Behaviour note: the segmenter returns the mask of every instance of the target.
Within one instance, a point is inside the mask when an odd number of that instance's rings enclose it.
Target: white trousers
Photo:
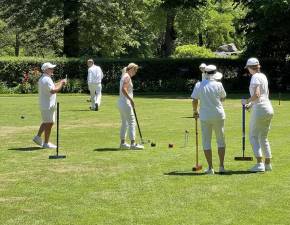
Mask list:
[[[270,144],[267,138],[270,127],[271,120],[273,116],[271,114],[260,117],[256,117],[254,111],[253,111],[251,116],[250,123],[250,143],[251,143],[254,154],[257,157],[261,157],[263,156],[262,152],[264,152],[265,158],[272,158]]]
[[[102,92],[101,94],[102,88],[102,87],[101,83],[96,83],[98,84],[93,83],[89,83],[88,86],[90,92],[91,100],[91,106],[94,110],[96,102],[97,103],[99,107],[101,103]]]
[[[131,141],[134,140],[135,140],[135,131],[136,123],[134,114],[133,109],[130,105],[125,103],[119,102],[118,104],[119,112],[120,110],[121,121],[120,138],[121,140],[125,140],[126,138],[127,130],[129,127],[129,137]]]
[[[218,148],[224,148],[225,146],[224,127],[224,120],[222,119],[215,119],[211,120],[201,120],[202,141],[204,151],[205,150],[211,150],[211,143],[212,135],[212,131],[214,131],[216,136],[216,140]]]

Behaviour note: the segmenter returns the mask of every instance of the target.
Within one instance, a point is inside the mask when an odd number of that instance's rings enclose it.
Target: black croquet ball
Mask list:
[[[151,143],[151,147],[155,147],[156,145],[156,143],[152,142]]]
[[[22,115],[21,118],[22,119],[26,118]]]
[[[168,146],[169,148],[173,148],[174,146],[174,145],[170,143]]]

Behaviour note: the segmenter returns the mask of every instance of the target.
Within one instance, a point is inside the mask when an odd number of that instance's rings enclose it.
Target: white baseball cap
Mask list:
[[[250,58],[247,60],[247,62],[245,68],[247,68],[249,66],[255,66],[260,64],[258,59],[256,58],[252,58],[254,57]]]
[[[218,72],[216,66],[214,65],[209,65],[205,67],[205,71],[207,75],[207,77],[208,77],[215,80],[221,80],[223,76],[222,73]]]
[[[52,69],[56,67],[56,65],[49,63],[51,62],[47,62],[45,63],[41,66],[41,70],[44,71],[47,69]]]
[[[204,63],[203,63],[198,67],[201,68],[205,68],[207,65]]]

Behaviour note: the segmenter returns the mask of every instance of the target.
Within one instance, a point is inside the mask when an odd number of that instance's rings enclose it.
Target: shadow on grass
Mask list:
[[[73,110],[68,110],[66,111],[78,112],[87,111],[85,112],[92,111],[94,110],[87,109],[77,109]]]
[[[253,172],[245,170],[247,171],[233,171],[229,170],[223,173],[216,172],[216,174],[223,175],[223,176],[232,175],[241,175],[252,174],[259,173],[257,172]]]
[[[184,171],[171,171],[173,172],[165,173],[164,174],[164,175],[179,176],[195,176],[208,175],[203,172]],[[217,172],[215,172],[216,175],[220,175],[224,176],[231,175],[243,175],[250,174],[254,174],[257,172],[243,171],[233,171],[229,170],[229,171],[223,173]]]
[[[202,173],[190,171],[191,172],[187,171],[171,171],[173,172],[165,173],[164,174],[164,175],[175,176],[196,176],[207,175],[204,173]]]
[[[185,117],[179,117],[182,118],[188,119],[186,118],[190,119],[188,118],[194,119],[194,117],[192,116],[183,116]]]
[[[113,148],[96,148],[98,149],[94,149],[94,151],[101,152],[109,152],[124,151],[129,150],[131,149],[127,149]]]
[[[32,151],[45,150],[41,147],[25,147],[21,148],[11,148],[7,150],[21,151]]]

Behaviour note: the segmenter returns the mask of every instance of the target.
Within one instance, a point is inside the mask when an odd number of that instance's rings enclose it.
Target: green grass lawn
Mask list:
[[[290,131],[289,112],[290,102],[285,99],[279,105],[277,100],[272,101],[275,112],[269,137],[273,155],[273,172],[251,174],[246,172],[255,162],[234,162],[233,157],[241,155],[241,108],[239,95],[231,95],[224,104],[226,115],[226,139],[227,147],[225,167],[233,172],[223,175],[217,174],[213,176],[193,174],[191,169],[194,164],[194,120],[188,117],[192,116],[191,100],[183,96],[150,96],[136,97],[136,108],[144,138],[156,142],[157,147],[153,148],[147,145],[145,151],[118,150],[120,121],[117,106],[117,96],[104,95],[100,112],[88,111],[87,95],[58,95],[61,109],[60,134],[60,153],[66,155],[67,159],[49,160],[48,156],[54,154],[53,150],[37,149],[35,144],[31,141],[38,129],[40,121],[37,95],[4,96],[0,97],[0,225],[108,225],[133,225],[137,224],[158,225],[225,224],[290,224],[290,159],[289,155]],[[215,168],[218,168],[218,158],[215,143],[213,143],[213,160]],[[184,147],[184,130],[189,130],[190,134],[188,146]],[[205,169],[206,165],[204,154],[200,151],[200,161]],[[253,156],[247,137],[246,153]],[[54,126],[51,140],[55,143],[56,131]],[[174,143],[174,148],[168,149],[168,143]],[[249,117],[247,112],[247,126]]]

